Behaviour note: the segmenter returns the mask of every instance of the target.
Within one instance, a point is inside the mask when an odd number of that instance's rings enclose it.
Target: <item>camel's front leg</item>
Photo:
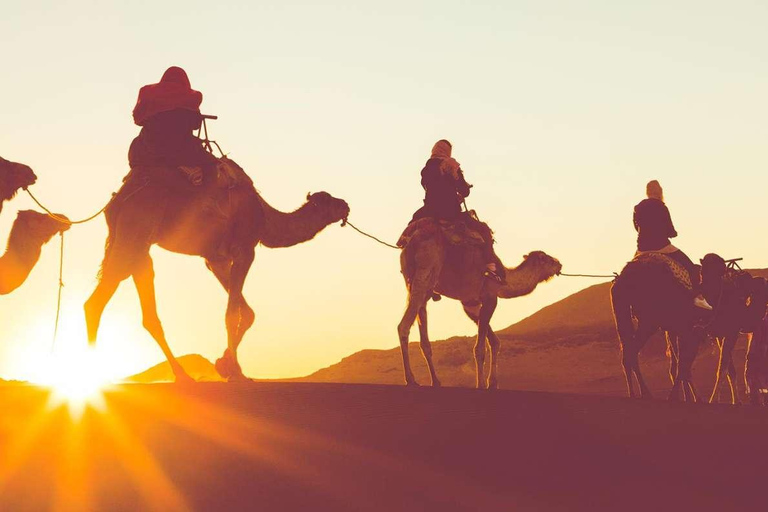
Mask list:
[[[255,317],[253,310],[249,307],[243,295],[243,288],[246,277],[254,260],[254,247],[239,250],[232,261],[231,267],[225,264],[224,268],[229,272],[217,271],[216,266],[210,266],[214,273],[228,292],[228,301],[225,319],[228,338],[228,344],[227,349],[222,357],[216,361],[216,368],[219,373],[230,381],[241,380],[247,380],[244,375],[237,359],[237,350],[245,333],[253,324]]]
[[[420,347],[427,364],[431,379],[431,386],[440,388],[441,384],[436,374],[436,372],[432,357],[432,350],[428,335],[427,310],[425,305],[418,311],[418,322],[420,337]]]
[[[736,335],[732,334],[725,335],[727,336],[715,338],[719,349],[719,360],[713,388],[709,401],[711,403],[716,403],[721,385],[726,378],[731,386],[732,402],[734,395],[731,381],[729,377],[729,370],[732,365],[732,353],[736,340]]]
[[[488,330],[488,342],[490,346],[490,367],[488,381],[488,389],[498,389],[498,363],[500,348],[500,341],[489,325]]]
[[[146,255],[144,259],[138,263],[136,269],[133,274],[133,278],[138,294],[141,306],[143,319],[143,325],[159,345],[173,370],[176,381],[182,383],[195,381],[186,372],[176,359],[169,347],[157,312],[154,282],[153,262],[150,256]]]
[[[496,296],[483,298],[478,321],[478,333],[474,349],[474,353],[476,365],[476,385],[477,389],[484,389],[486,384],[484,378],[484,365],[486,345],[486,341],[488,334],[490,320],[496,308],[498,300]]]

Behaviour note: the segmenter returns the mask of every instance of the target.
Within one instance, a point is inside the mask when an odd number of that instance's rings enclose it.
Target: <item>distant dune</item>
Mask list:
[[[524,320],[497,332],[502,342],[499,366],[501,387],[511,389],[618,395],[625,394],[624,378],[620,366],[618,344],[610,304],[610,283],[602,283],[587,288],[542,309]],[[305,381],[390,384],[403,384],[402,367],[399,347],[388,350],[364,350],[348,356],[338,363],[301,379]],[[439,377],[444,385],[470,387],[474,385],[473,337],[455,337],[433,343],[433,351]],[[651,388],[658,393],[669,389],[668,365],[663,337],[657,333],[641,353],[641,361]],[[717,352],[711,343],[701,346],[695,366],[695,376],[700,393],[709,392],[717,362]],[[428,373],[417,343],[411,343],[409,348],[414,371],[420,384],[428,384]],[[744,343],[740,342],[735,352],[735,361],[741,372],[744,360]],[[753,275],[768,277],[768,269],[750,270]],[[415,327],[411,337],[418,336]]]
[[[215,382],[224,380],[217,373],[213,364],[201,355],[197,354],[190,354],[176,358],[189,375],[198,381],[206,381]],[[143,383],[166,382],[174,381],[174,376],[169,364],[166,362],[162,362],[140,373],[124,379],[126,382]]]

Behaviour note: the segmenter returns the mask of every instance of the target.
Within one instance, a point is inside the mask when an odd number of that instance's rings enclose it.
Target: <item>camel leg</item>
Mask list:
[[[677,377],[679,370],[679,355],[677,349],[677,342],[676,337],[673,342],[673,336],[670,336],[670,333],[665,331],[665,336],[667,347],[667,354],[670,360],[669,374],[671,383],[674,383]]]
[[[658,326],[640,322],[634,336],[633,345],[633,349],[630,353],[630,358],[629,362],[631,371],[629,378],[634,374],[638,384],[641,399],[648,399],[652,398],[652,394],[645,382],[640,369],[639,362],[639,353],[653,334],[658,330]]]
[[[209,267],[222,285],[228,292],[228,301],[225,319],[228,337],[228,345],[222,357],[217,360],[215,365],[218,372],[230,381],[246,379],[237,359],[237,350],[247,330],[254,324],[255,314],[246,302],[242,292],[244,283],[254,259],[254,248],[249,248],[241,251],[234,257],[230,265],[228,261],[216,262],[208,262]]]
[[[486,341],[490,327],[489,323],[497,305],[498,300],[495,296],[486,298],[483,301],[480,310],[478,322],[478,333],[474,349],[474,353],[476,365],[476,385],[477,389],[484,389],[486,384],[484,378],[484,366],[486,346]]]
[[[426,304],[419,309],[417,318],[418,322],[420,338],[420,347],[427,364],[431,379],[431,386],[440,388],[441,384],[436,374],[436,372],[432,357],[432,350],[428,334],[427,311]]]
[[[397,328],[401,351],[405,381],[406,385],[413,386],[418,385],[412,372],[409,356],[408,347],[408,340],[411,328],[417,317],[420,310],[425,307],[428,299],[434,288],[437,274],[430,269],[420,269],[407,285],[408,293],[406,308],[402,318]]]
[[[225,378],[238,378],[242,376],[242,373],[236,359],[236,350],[244,335],[247,329],[251,327],[255,319],[255,314],[241,294],[239,315],[240,319],[237,330],[232,343],[228,342],[228,347],[224,352],[223,356],[216,361],[216,368],[219,374]],[[217,260],[215,261],[207,260],[206,264],[225,290],[229,295],[233,262],[230,260]],[[235,352],[232,352],[229,348],[233,343],[235,347]]]
[[[714,386],[709,401],[711,403],[715,403],[719,393],[719,389],[723,381],[727,379],[731,385],[732,403],[734,398],[733,393],[733,389],[729,373],[730,369],[733,365],[732,358],[732,353],[736,340],[736,335],[730,334],[716,340],[719,347],[719,359],[717,373],[716,373]]]
[[[487,339],[490,346],[490,353],[491,357],[490,366],[490,371],[488,379],[488,389],[498,389],[498,362],[500,347],[500,341],[499,339],[490,326],[489,325],[487,333]],[[470,319],[476,324],[478,324],[480,308],[480,304],[476,305],[462,303],[465,312]]]
[[[147,254],[143,260],[138,262],[132,277],[139,297],[143,319],[143,325],[159,345],[172,369],[177,382],[195,382],[178,362],[169,347],[157,312],[154,279],[153,263],[151,257]]]
[[[731,354],[728,370],[727,377],[731,392],[731,403],[735,405],[741,405],[739,386],[739,379],[733,359]]]
[[[685,400],[696,403],[697,397],[692,379],[692,366],[698,350],[698,339],[694,332],[689,331],[679,336],[679,349],[680,364],[678,377],[670,393],[670,401],[679,398],[678,393],[682,389]]]
[[[96,343],[99,326],[104,309],[116,291],[122,279],[118,279],[112,276],[107,276],[103,275],[100,279],[95,289],[85,304],[84,308],[87,331],[88,342],[92,345]]]

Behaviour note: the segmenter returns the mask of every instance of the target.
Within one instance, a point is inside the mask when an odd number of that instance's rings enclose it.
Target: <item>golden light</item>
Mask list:
[[[53,354],[43,362],[39,375],[33,379],[34,383],[50,388],[49,407],[54,408],[65,405],[74,419],[79,419],[88,407],[103,410],[105,406],[103,391],[110,385],[110,378],[101,364],[99,351],[84,344],[78,349],[71,346],[64,350]]]

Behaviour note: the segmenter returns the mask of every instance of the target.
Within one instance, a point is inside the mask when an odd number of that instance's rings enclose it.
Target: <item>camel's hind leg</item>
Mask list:
[[[421,350],[427,364],[431,379],[431,386],[440,388],[441,384],[436,374],[435,366],[433,364],[431,344],[428,335],[428,328],[426,304],[419,309],[417,318],[419,329]]]
[[[629,356],[629,360],[625,361],[625,365],[629,362],[629,366],[637,381],[640,393],[640,398],[647,399],[652,398],[652,394],[645,382],[640,369],[639,362],[639,353],[653,334],[658,330],[658,326],[646,324],[640,321],[632,343],[632,348],[627,355]]]
[[[178,362],[168,346],[160,320],[157,313],[156,299],[155,295],[153,262],[150,256],[146,255],[144,259],[138,263],[136,269],[133,274],[133,278],[140,301],[143,319],[143,325],[159,345],[174,373],[177,382],[193,382],[193,380],[186,372]]]
[[[436,277],[437,273],[430,269],[420,269],[416,274],[407,284],[408,292],[408,297],[405,311],[397,329],[401,351],[405,381],[406,385],[418,385],[413,374],[410,363],[408,348],[408,340],[411,328],[421,309],[426,307],[426,304],[436,284]]]
[[[216,368],[221,376],[231,381],[236,380],[246,380],[237,358],[237,350],[247,330],[254,324],[255,314],[246,301],[242,292],[245,280],[254,259],[254,248],[240,251],[233,260],[211,261],[206,262],[208,266],[228,293],[228,301],[225,319],[228,337],[228,345],[222,357],[216,361]]]
[[[731,392],[732,403],[735,403],[735,397],[732,380],[730,376],[730,370],[733,365],[732,358],[732,354],[736,341],[737,335],[729,334],[725,336],[716,338],[716,341],[719,348],[719,360],[713,390],[710,397],[709,402],[714,403],[718,400],[721,384],[727,379],[730,386]]]

